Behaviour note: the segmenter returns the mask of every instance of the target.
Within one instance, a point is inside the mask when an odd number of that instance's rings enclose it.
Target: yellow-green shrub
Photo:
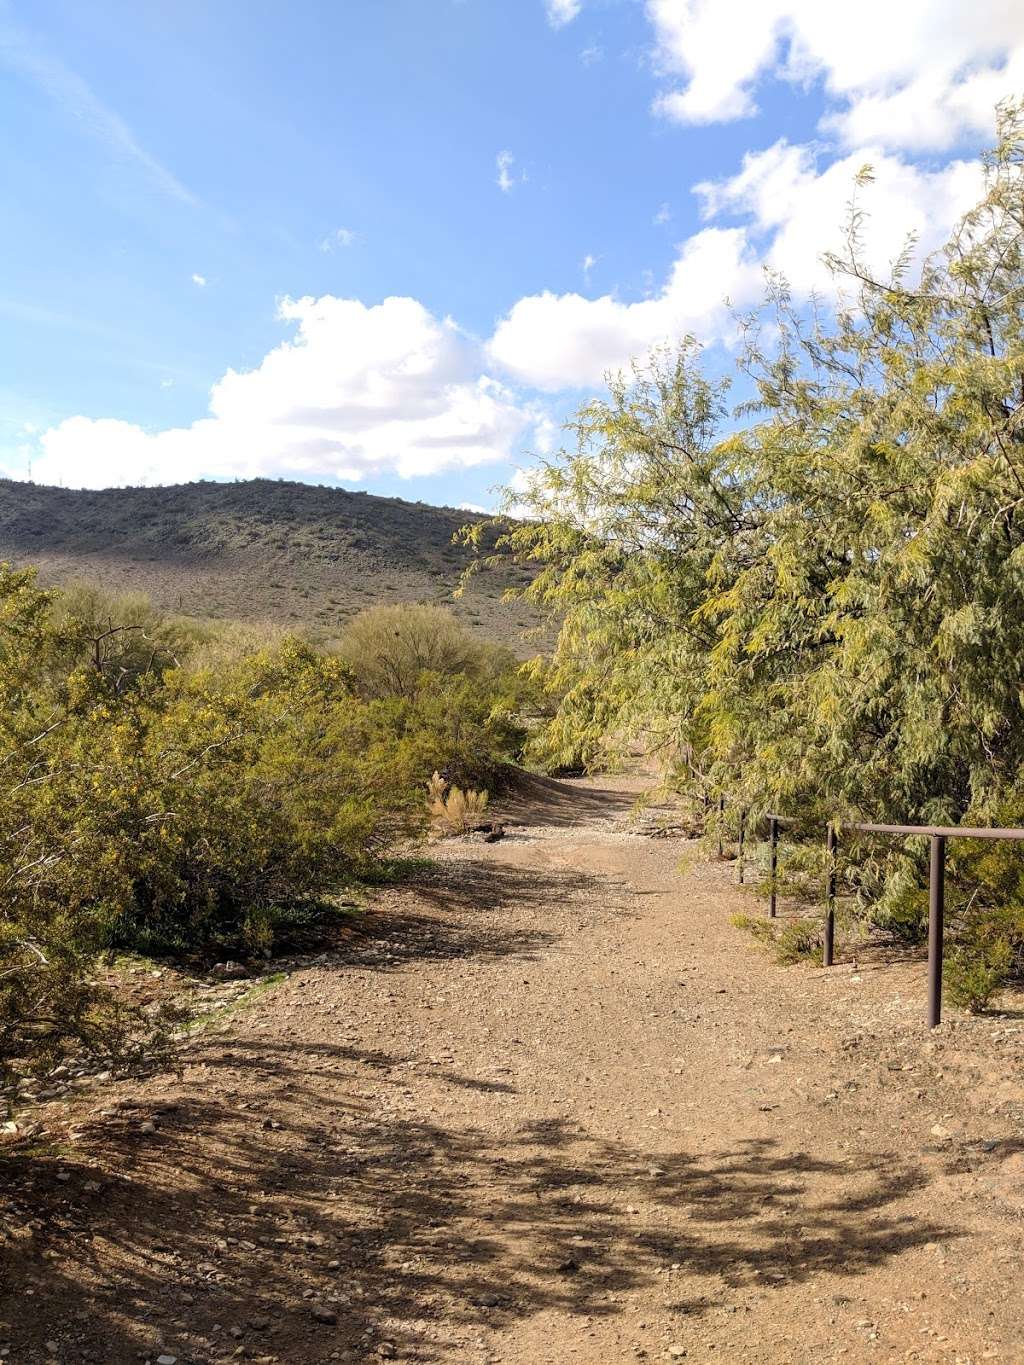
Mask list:
[[[111,998],[89,982],[91,964],[101,948],[126,945],[196,955],[227,944],[264,948],[276,917],[285,909],[328,895],[426,822],[422,785],[437,767],[471,777],[511,756],[520,736],[494,678],[422,674],[409,695],[368,700],[357,695],[351,670],[341,659],[285,637],[252,654],[209,647],[154,648],[175,633],[157,616],[147,616],[144,630],[114,633],[96,651],[95,638],[118,623],[78,593],[75,611],[56,594],[39,591],[30,574],[0,566],[0,1060],[58,1049],[69,1039],[109,1048],[127,1022]],[[135,647],[145,635],[148,653]]]

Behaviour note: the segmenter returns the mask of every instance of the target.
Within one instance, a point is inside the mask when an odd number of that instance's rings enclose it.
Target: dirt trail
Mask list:
[[[185,1052],[183,1075],[98,1085],[70,1106],[50,1105],[49,1127],[71,1130],[64,1151],[11,1165],[0,1177],[7,1240],[0,1251],[0,1343],[12,1361],[261,1361],[616,1362],[636,1359],[741,1362],[1024,1360],[1020,1291],[1024,1095],[1019,1022],[967,1021],[925,1038],[922,964],[839,966],[833,972],[773,966],[729,921],[731,911],[755,908],[726,865],[677,867],[687,845],[630,832],[634,782],[552,785],[508,815],[529,821],[498,843],[448,842],[425,888],[389,892],[363,932],[328,961],[302,968]]]

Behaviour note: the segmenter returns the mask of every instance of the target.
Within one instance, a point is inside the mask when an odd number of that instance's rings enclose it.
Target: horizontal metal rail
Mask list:
[[[1024,841],[1024,828],[1005,828],[949,826],[899,825],[867,823],[849,823],[842,825],[844,829],[874,833],[947,838],[958,837],[981,839]]]

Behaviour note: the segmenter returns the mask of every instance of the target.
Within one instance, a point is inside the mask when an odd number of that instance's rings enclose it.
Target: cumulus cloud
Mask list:
[[[976,161],[954,160],[937,167],[914,162],[909,153],[953,145],[967,134],[991,133],[994,103],[1024,83],[1024,5],[1006,0],[979,0],[969,12],[953,0],[865,0],[852,24],[848,12],[817,0],[645,0],[655,30],[660,71],[677,83],[658,100],[661,112],[693,124],[752,116],[760,82],[774,77],[803,87],[820,80],[829,99],[823,125],[836,136],[840,150],[779,142],[746,156],[736,174],[695,186],[707,225],[680,243],[668,278],[640,300],[547,291],[519,299],[499,322],[489,345],[492,361],[517,380],[545,390],[592,386],[657,345],[690,332],[706,343],[729,343],[735,335],[734,308],[744,309],[762,298],[765,268],[785,275],[798,300],[837,287],[822,258],[827,251],[841,251],[855,177],[865,163],[873,164],[874,182],[857,193],[859,205],[869,215],[863,230],[863,260],[884,275],[913,234],[919,254],[938,246],[982,190]],[[664,203],[653,218],[658,227],[669,223],[672,211]]]
[[[201,288],[207,286],[207,281],[206,277],[198,273],[193,273],[191,276],[191,280],[196,286]]]
[[[652,296],[628,303],[610,294],[590,299],[578,293],[543,293],[521,298],[498,324],[489,346],[492,361],[518,380],[544,390],[599,385],[607,372],[619,370],[657,346],[691,333],[706,344],[730,344],[736,336],[735,311],[755,305],[763,296],[765,268],[784,274],[798,299],[834,291],[835,282],[821,259],[827,250],[841,251],[855,176],[866,160],[873,163],[874,181],[859,192],[859,206],[864,210],[863,253],[866,264],[884,275],[913,233],[919,254],[940,245],[953,224],[979,197],[982,176],[976,162],[955,161],[936,171],[914,165],[877,147],[859,150],[820,169],[810,148],[779,142],[762,152],[748,154],[735,176],[695,186],[710,224],[680,243],[669,277]]]
[[[828,296],[835,284],[821,257],[827,250],[841,251],[855,177],[866,163],[872,167],[872,182],[857,192],[857,204],[866,214],[862,230],[864,262],[877,274],[885,275],[912,235],[918,257],[942,244],[956,220],[977,200],[982,190],[981,169],[976,161],[955,161],[933,171],[873,147],[863,148],[820,169],[810,148],[781,141],[761,152],[747,154],[737,175],[715,182],[703,182],[695,187],[709,219],[731,214],[745,218],[749,245],[758,244],[764,264],[784,275],[799,297],[815,292]]]
[[[822,122],[850,148],[869,141],[888,148],[941,149],[991,130],[995,103],[1020,89],[1024,80],[1024,6],[1011,0],[977,0],[969,6],[955,0],[863,0],[853,17],[847,8],[814,0],[647,0],[647,12],[655,32],[657,61],[664,76],[679,82],[659,96],[655,108],[669,117],[692,125],[748,117],[757,112],[757,87],[767,78],[782,79],[801,87],[820,80],[831,103]]]
[[[208,415],[189,426],[152,432],[122,419],[74,416],[39,434],[32,455],[36,482],[96,487],[127,484],[175,482],[209,476],[281,475],[359,481],[386,471],[410,478],[509,458],[539,414],[482,369],[480,347],[448,320],[439,320],[413,298],[390,298],[375,306],[329,296],[282,300],[279,317],[297,329],[250,371],[229,370],[212,388]]]
[[[517,379],[544,390],[599,385],[607,371],[618,370],[659,343],[670,342],[691,331],[707,342],[728,339],[736,329],[725,296],[731,291],[735,302],[748,303],[761,291],[761,274],[743,228],[707,227],[684,241],[665,286],[654,298],[626,303],[609,294],[592,300],[577,293],[557,294],[546,292],[520,299],[499,323],[489,346],[491,358]]]
[[[870,141],[922,153],[951,147],[967,137],[989,140],[992,134],[995,107],[1009,95],[1024,92],[1024,42],[1011,53],[1003,66],[990,66],[962,74],[944,70],[927,73],[896,88],[862,93],[845,107],[826,114],[822,121],[824,130],[835,134],[846,147]]]
[[[582,0],[546,0],[546,11],[549,24],[554,28],[564,27],[575,19],[582,9]]]

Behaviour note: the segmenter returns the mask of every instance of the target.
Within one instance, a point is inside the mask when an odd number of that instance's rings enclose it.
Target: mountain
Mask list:
[[[537,620],[525,604],[500,602],[505,587],[530,580],[528,573],[511,567],[474,576],[463,599],[453,603],[452,594],[471,555],[451,540],[458,527],[483,518],[465,511],[303,483],[259,479],[232,483],[202,482],[170,487],[73,490],[0,479],[0,560],[37,566],[44,582],[88,581],[115,592],[144,591],[161,607],[195,616],[303,625],[330,634],[357,612],[377,603],[422,602],[446,604],[481,634],[516,646],[517,634]],[[518,642],[522,653],[534,647]]]

